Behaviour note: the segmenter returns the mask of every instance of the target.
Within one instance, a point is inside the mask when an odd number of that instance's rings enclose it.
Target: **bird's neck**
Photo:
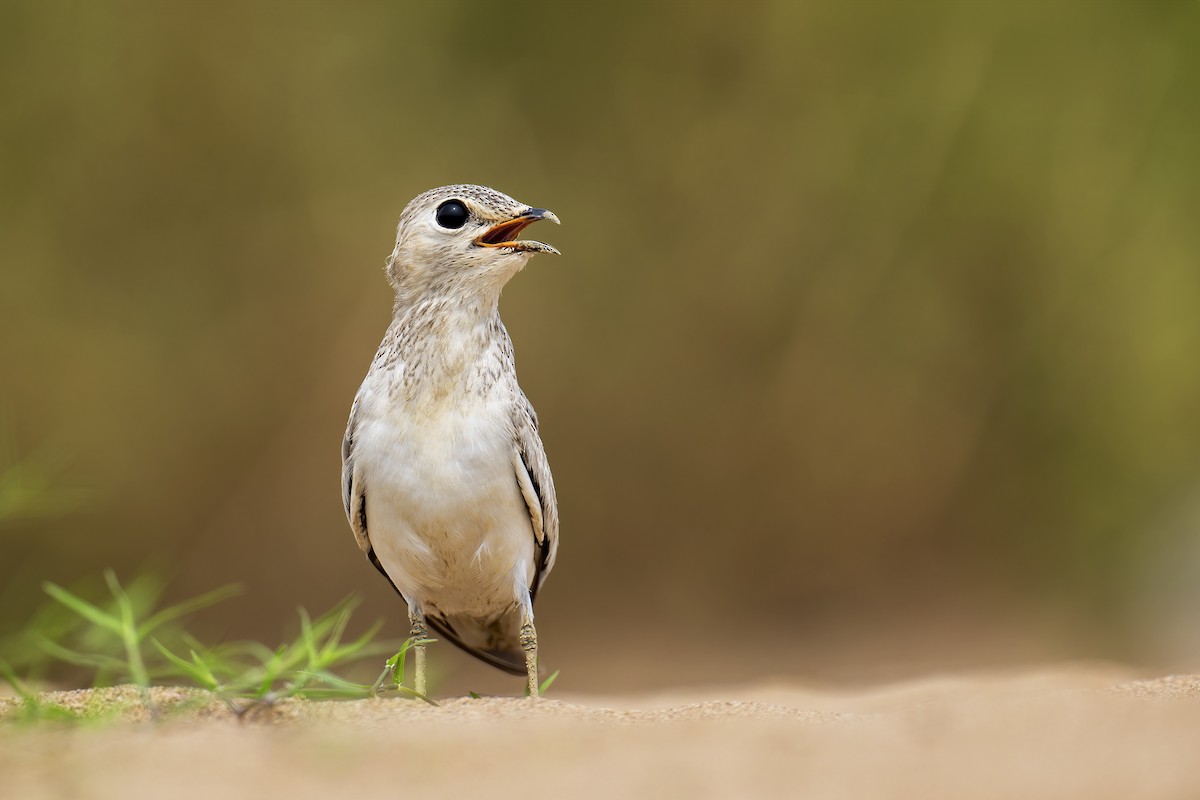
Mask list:
[[[451,294],[439,294],[427,293],[418,298],[407,298],[398,293],[394,304],[392,327],[400,332],[410,331],[420,335],[412,338],[456,339],[468,335],[473,331],[488,327],[499,318],[499,294],[469,294],[455,292]]]
[[[492,361],[502,360],[507,336],[499,317],[498,298],[475,298],[427,296],[410,305],[402,306],[398,301],[389,335],[397,356],[404,365],[405,394],[412,400],[439,400],[462,392],[477,393],[486,387],[479,385],[484,376],[495,374],[500,364]]]

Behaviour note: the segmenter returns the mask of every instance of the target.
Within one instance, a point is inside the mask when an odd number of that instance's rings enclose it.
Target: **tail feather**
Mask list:
[[[476,618],[456,616],[427,616],[426,621],[438,634],[471,655],[492,666],[514,675],[522,676],[526,674],[524,654],[519,642],[519,614],[515,610],[486,625]],[[514,635],[507,635],[509,627],[514,628]]]
[[[526,675],[524,652],[520,644],[520,612],[515,608],[488,623],[473,617],[454,615],[447,616],[433,615],[426,616],[426,621],[438,634],[469,654],[492,666],[514,675],[522,676]],[[408,604],[399,589],[392,581],[372,548],[367,551],[367,558],[386,579],[400,597]]]

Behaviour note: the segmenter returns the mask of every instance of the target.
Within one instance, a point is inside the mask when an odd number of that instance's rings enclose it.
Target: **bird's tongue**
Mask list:
[[[519,218],[495,226],[478,238],[480,242],[486,244],[498,244],[515,240],[518,235],[535,220],[526,218]]]

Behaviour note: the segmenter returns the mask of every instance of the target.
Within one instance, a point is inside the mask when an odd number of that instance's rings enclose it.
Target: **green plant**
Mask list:
[[[560,673],[560,670],[556,670],[548,676],[539,686],[539,694],[544,695],[557,679]]]
[[[41,638],[41,646],[52,656],[71,663],[96,668],[98,677],[103,674],[118,676],[144,689],[150,687],[151,677],[143,653],[144,643],[152,633],[188,614],[216,603],[237,593],[239,589],[233,586],[223,587],[163,609],[140,620],[139,605],[121,585],[112,570],[105,570],[104,578],[114,601],[114,609],[105,609],[54,583],[46,582],[42,587],[54,599],[97,628],[115,637],[123,652],[123,658],[103,652],[82,652],[45,638]]]
[[[435,705],[429,698],[403,685],[408,651],[414,646],[434,643],[435,639],[418,639],[414,637],[410,637],[403,642],[399,650],[385,662],[385,666],[383,671],[371,687],[371,694],[375,695],[384,688],[390,676],[392,685],[386,687],[401,694],[421,699]]]
[[[300,631],[295,638],[273,649],[256,642],[239,642],[207,647],[179,626],[180,618],[237,594],[237,587],[227,586],[164,608],[157,608],[162,583],[138,579],[127,590],[110,569],[103,574],[110,598],[97,603],[54,583],[43,584],[46,592],[71,618],[64,621],[59,614],[41,613],[34,619],[38,625],[24,637],[54,659],[91,670],[93,687],[129,682],[138,687],[147,708],[157,716],[148,688],[154,683],[190,683],[221,699],[239,716],[286,698],[326,699],[370,697],[386,690],[433,702],[402,685],[407,654],[416,641],[409,639],[397,647],[394,642],[376,641],[378,623],[356,639],[344,641],[356,599],[347,599],[314,620],[303,608],[299,612]],[[8,661],[0,662],[0,677],[12,685],[22,702],[21,719],[78,718],[76,713],[40,702]],[[338,673],[356,663],[393,651],[377,681],[370,685],[353,682]],[[35,663],[25,650],[19,650],[27,665]]]
[[[0,657],[0,677],[11,685],[20,700],[19,711],[13,718],[15,722],[28,724],[45,721],[76,722],[82,720],[79,714],[57,704],[45,702],[20,679],[8,662]]]
[[[204,648],[193,640],[188,659],[178,655],[159,642],[155,642],[156,649],[178,670],[179,675],[222,698],[239,714],[291,697],[310,699],[350,699],[374,696],[385,688],[430,702],[428,698],[396,683],[394,687],[383,687],[388,673],[403,676],[403,662],[413,640],[404,641],[396,654],[386,661],[384,671],[373,685],[353,682],[335,673],[334,669],[393,650],[394,643],[374,641],[379,626],[375,625],[360,637],[349,642],[342,641],[355,601],[346,600],[314,621],[302,608],[300,612],[301,630],[295,639],[272,650],[258,643],[238,643],[218,648]]]

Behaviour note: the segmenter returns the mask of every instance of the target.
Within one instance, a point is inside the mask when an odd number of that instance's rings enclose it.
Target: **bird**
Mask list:
[[[524,204],[499,191],[479,185],[457,184],[428,190],[410,201],[399,218],[394,248],[384,267],[394,293],[393,317],[352,404],[342,445],[342,492],[346,515],[359,547],[407,605],[415,658],[414,691],[425,696],[428,629],[488,664],[526,679],[528,696],[538,697],[537,635],[532,604],[555,563],[560,532],[556,494],[535,411],[517,381],[512,342],[498,312],[502,288],[538,253],[561,255],[551,244],[516,238],[531,224],[543,220],[561,224],[554,212]]]

